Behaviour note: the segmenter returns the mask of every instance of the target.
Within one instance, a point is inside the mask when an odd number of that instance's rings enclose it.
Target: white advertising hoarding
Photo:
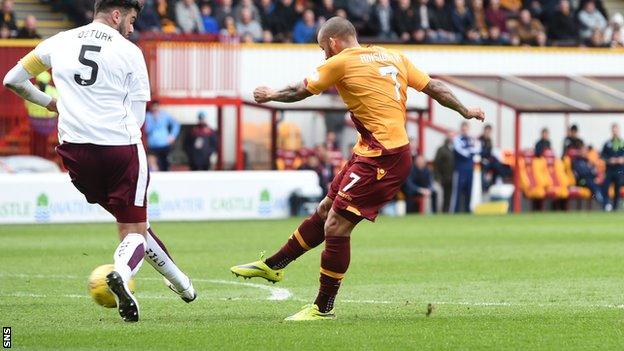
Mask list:
[[[214,220],[237,219],[268,219],[285,218],[289,216],[289,198],[293,192],[297,191],[309,196],[321,196],[321,191],[317,174],[311,171],[243,171],[239,172],[187,172],[153,173],[147,195],[148,199],[148,216],[150,220]],[[55,223],[112,221],[113,217],[99,206],[88,204],[83,195],[74,188],[67,174],[32,174],[0,175],[0,224],[19,223]]]

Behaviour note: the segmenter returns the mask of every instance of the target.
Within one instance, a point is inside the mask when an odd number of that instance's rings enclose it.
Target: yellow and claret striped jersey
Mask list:
[[[405,126],[406,114],[407,86],[422,91],[430,81],[429,76],[417,68],[400,52],[376,46],[348,48],[327,60],[310,76],[303,81],[308,91],[315,95],[335,86],[350,112],[359,134],[358,141],[353,149],[355,154],[367,157],[374,157],[398,152],[404,149],[409,142]]]

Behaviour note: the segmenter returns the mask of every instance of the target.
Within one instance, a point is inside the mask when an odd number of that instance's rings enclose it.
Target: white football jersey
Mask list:
[[[62,32],[40,43],[33,52],[47,66],[52,68],[54,81],[59,93],[57,106],[59,113],[58,125],[59,142],[88,143],[99,145],[129,145],[141,143],[141,128],[131,109],[132,101],[150,101],[150,88],[145,60],[140,49],[121,35],[118,31],[104,24],[95,22],[85,26]]]

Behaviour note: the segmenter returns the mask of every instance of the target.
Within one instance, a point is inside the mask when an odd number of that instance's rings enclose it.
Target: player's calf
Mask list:
[[[160,273],[164,277],[166,285],[174,292],[180,296],[183,301],[189,303],[195,300],[197,296],[196,292],[189,277],[180,270],[171,257],[164,243],[160,240],[150,226],[147,230],[146,241],[145,258],[150,265]]]

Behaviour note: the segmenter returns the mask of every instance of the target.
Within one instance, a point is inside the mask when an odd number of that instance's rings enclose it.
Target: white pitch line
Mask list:
[[[556,307],[589,308],[624,309],[624,304],[553,304],[498,302],[440,301],[429,302],[434,305],[468,306],[483,307]],[[269,291],[271,296],[266,299],[234,297],[232,298],[220,298],[217,300],[226,301],[254,301],[271,300],[278,301],[289,300],[301,302],[309,302],[308,300],[299,298],[294,298],[292,292],[288,289],[253,283],[199,278],[192,281],[217,284],[234,285],[252,287],[258,289]],[[84,279],[85,277],[70,275],[48,275],[36,274],[32,275],[26,274],[0,273],[0,277],[12,277],[28,279]],[[72,298],[88,298],[87,295],[68,294],[60,295],[54,295],[36,294],[25,292],[17,292],[8,294],[0,294],[0,297],[14,297],[37,298],[57,297]],[[405,304],[406,301],[369,300],[339,299],[339,302],[361,304]],[[157,295],[144,295],[139,293],[140,299],[151,299],[176,300],[177,297],[168,297]],[[140,280],[161,280],[161,278],[140,278]],[[417,305],[427,302],[410,302],[410,304]]]
[[[288,289],[253,283],[212,279],[205,279],[200,278],[191,280],[194,282],[203,282],[216,284],[235,285],[250,287],[267,291],[271,294],[266,300],[277,301],[281,301],[286,300],[292,297],[292,293]],[[81,277],[72,275],[45,275],[37,274],[33,275],[23,274],[0,273],[0,277],[13,277],[27,279],[82,279],[85,277]],[[161,280],[161,278],[142,278],[139,280]]]

